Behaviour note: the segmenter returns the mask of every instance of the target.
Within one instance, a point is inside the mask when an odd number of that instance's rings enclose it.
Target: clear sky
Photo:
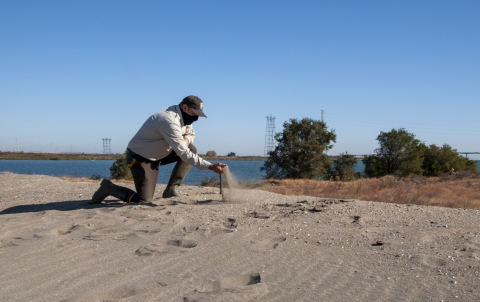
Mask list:
[[[378,145],[376,138],[382,131],[404,128],[426,144],[448,144],[459,151],[480,151],[480,1],[367,1],[285,1],[281,0],[203,1],[79,1],[23,1],[0,0],[0,150],[43,151],[103,153],[103,138],[111,138],[111,152],[121,153],[143,122],[156,111],[179,102],[187,95],[197,95],[204,101],[207,117],[194,124],[197,135],[196,146],[201,154],[213,149],[221,156],[233,151],[238,155],[264,155],[267,115],[276,117],[276,132],[282,132],[284,122],[305,117],[320,120],[322,109],[328,128],[336,130],[337,140],[329,154],[371,154]]]

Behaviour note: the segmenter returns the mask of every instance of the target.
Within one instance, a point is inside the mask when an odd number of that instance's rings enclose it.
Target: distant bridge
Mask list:
[[[357,161],[362,160],[366,157],[371,155],[375,155],[373,154],[364,154],[362,155],[353,155],[356,159]],[[335,160],[336,159],[340,157],[340,155],[331,155],[330,157]],[[353,154],[349,154],[347,155],[351,155]]]
[[[465,155],[468,159],[468,155],[472,154],[475,155],[480,155],[480,152],[457,152],[458,154]],[[352,155],[358,160],[362,160],[366,157],[375,154],[365,154],[361,155]],[[340,155],[334,155],[330,156],[332,159],[336,159],[340,157]],[[352,154],[347,154],[350,155]]]
[[[480,154],[480,152],[458,152],[460,154],[464,154],[467,158],[469,154]]]

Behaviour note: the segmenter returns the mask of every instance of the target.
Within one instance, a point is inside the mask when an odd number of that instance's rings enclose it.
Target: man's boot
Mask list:
[[[128,188],[120,186],[113,184],[109,179],[103,179],[101,183],[100,187],[93,195],[90,204],[98,204],[102,202],[107,196],[112,196],[127,203],[137,200],[133,197],[135,197],[136,192]]]
[[[175,196],[180,196],[180,195],[176,190],[183,180],[190,169],[190,164],[187,163],[181,160],[179,160],[176,164],[172,172],[170,179],[164,192],[163,193],[163,198],[167,198]]]

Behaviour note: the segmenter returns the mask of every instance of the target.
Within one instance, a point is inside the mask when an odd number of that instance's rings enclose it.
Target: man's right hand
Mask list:
[[[223,172],[223,168],[226,167],[227,167],[227,165],[222,163],[218,163],[214,164],[211,164],[208,169],[214,171],[215,173],[222,174]]]

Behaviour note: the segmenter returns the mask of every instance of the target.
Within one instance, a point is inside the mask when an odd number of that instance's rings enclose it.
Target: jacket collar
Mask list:
[[[180,123],[183,128],[185,125],[183,119],[183,117],[181,111],[180,105],[174,105],[175,109],[176,112],[180,120]]]

